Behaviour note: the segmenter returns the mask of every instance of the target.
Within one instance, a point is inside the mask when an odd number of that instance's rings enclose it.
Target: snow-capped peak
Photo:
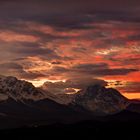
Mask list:
[[[96,114],[114,114],[119,112],[125,109],[129,104],[128,100],[123,96],[116,89],[110,88],[106,88],[102,86],[98,85],[92,85],[94,86],[90,86],[85,89],[78,92],[76,97],[73,102],[73,104],[81,106],[85,109],[92,112]]]
[[[16,77],[8,76],[9,77],[4,76],[0,76],[0,91],[1,97],[0,95],[1,100],[4,99],[6,99],[6,95],[8,99],[9,97],[14,99],[15,100],[30,99],[35,100],[39,100],[43,98],[44,98],[44,96],[42,92],[38,89],[33,86],[32,83],[30,83],[26,81],[22,80],[18,80]]]

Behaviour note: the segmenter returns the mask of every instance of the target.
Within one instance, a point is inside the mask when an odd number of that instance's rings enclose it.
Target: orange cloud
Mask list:
[[[17,42],[15,41],[24,42],[35,42],[39,41],[39,37],[36,37],[31,35],[19,34],[15,32],[9,31],[3,31],[5,32],[0,32],[0,39],[6,42],[15,42],[13,41]]]
[[[39,85],[46,80],[65,80],[71,77],[79,78],[80,77],[93,77],[102,79],[108,81],[115,80],[113,81],[134,82],[139,82],[140,72],[138,71],[140,68],[140,54],[139,45],[140,43],[137,36],[138,32],[138,26],[134,26],[135,24],[126,23],[125,26],[120,22],[94,23],[87,29],[72,29],[58,28],[50,25],[32,22],[26,22],[25,25],[26,29],[24,29],[25,34],[21,34],[13,31],[4,31],[0,33],[0,40],[7,42],[24,42],[37,43],[35,44],[22,44],[22,46],[27,45],[23,55],[24,59],[17,61],[23,68],[26,72],[38,75],[37,79],[30,79],[34,84]],[[102,64],[104,63],[107,68],[101,68],[107,71],[108,75],[103,72],[104,71],[99,70],[95,73],[91,71],[92,65],[94,66],[97,64]],[[71,69],[75,66],[80,65],[85,65],[89,64],[82,72],[77,69]],[[125,72],[125,68],[132,72]],[[22,54],[23,50],[17,52]],[[130,69],[136,69],[137,72],[132,70]],[[119,71],[124,70],[123,73]],[[30,51],[28,50],[30,47]],[[125,90],[121,90],[122,92]]]

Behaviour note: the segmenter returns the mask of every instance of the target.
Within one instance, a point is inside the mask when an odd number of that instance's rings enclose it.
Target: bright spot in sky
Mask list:
[[[109,49],[98,51],[95,53],[98,55],[109,55],[110,53],[117,52],[121,49],[120,48],[114,47]]]
[[[40,80],[32,80],[34,81],[28,80],[28,82],[30,82],[36,87],[40,87],[41,86],[46,82],[52,82],[53,83],[58,82],[62,82],[60,81],[65,82],[67,80],[50,80],[46,79],[42,79]]]
[[[105,87],[110,88],[123,87],[125,84],[126,86],[126,81],[122,81],[112,80],[106,80],[108,84],[108,85]]]
[[[125,93],[123,94],[126,98],[131,99],[140,99],[140,93]]]

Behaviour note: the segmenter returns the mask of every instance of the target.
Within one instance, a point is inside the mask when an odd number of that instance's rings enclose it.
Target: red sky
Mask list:
[[[109,87],[115,87],[122,93],[129,98],[140,98],[140,21],[140,2],[135,0],[133,1],[116,1],[104,0],[105,4],[100,5],[100,1],[85,0],[76,1],[72,0],[63,1],[65,0],[43,1],[34,0],[26,1],[10,1],[6,0],[4,1],[0,1],[0,14],[1,18],[0,23],[0,60],[1,58],[0,67],[0,73],[3,75],[10,75],[30,81],[37,86],[43,84],[46,80],[51,86],[56,86],[62,89],[67,88],[81,88],[90,84],[96,83],[105,85]],[[59,82],[64,81],[66,82]]]

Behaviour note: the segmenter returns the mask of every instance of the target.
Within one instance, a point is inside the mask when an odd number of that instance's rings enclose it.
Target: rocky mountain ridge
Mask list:
[[[20,101],[20,102],[28,100],[38,101],[44,99],[48,99],[53,101],[59,104],[65,105],[69,107],[70,105],[74,109],[78,107],[82,108],[87,111],[91,112],[96,115],[108,115],[117,113],[125,109],[129,105],[129,101],[116,90],[112,88],[106,88],[102,86],[98,85],[93,85],[89,86],[85,89],[78,92],[74,95],[63,95],[65,94],[56,95],[47,91],[45,91],[39,88],[34,87],[31,83],[27,82],[28,81],[18,80],[17,78],[9,76],[10,77],[0,77],[0,93],[1,100],[7,97],[7,99],[10,98],[14,99],[16,101]]]
[[[0,100],[2,100],[6,99],[11,98],[15,100],[22,100],[26,99],[39,100],[43,98],[44,98],[44,97],[43,93],[32,85],[33,84],[23,80],[19,80],[15,77],[10,76],[6,77],[2,76],[1,78],[0,76]]]

